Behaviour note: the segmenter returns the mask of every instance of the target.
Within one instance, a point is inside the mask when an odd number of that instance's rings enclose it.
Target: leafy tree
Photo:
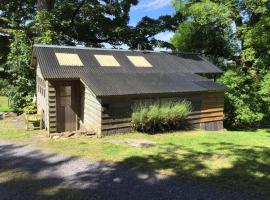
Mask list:
[[[257,81],[254,83],[254,78],[252,74],[248,74],[244,72],[241,68],[234,68],[227,70],[224,74],[218,81],[227,85],[228,89],[225,94],[225,126],[228,128],[239,127],[243,127],[251,125],[256,123],[260,123],[263,119],[265,115],[262,109],[263,102],[260,96],[257,92],[260,86]]]
[[[230,17],[232,13],[223,5],[219,5],[209,0],[205,0],[197,3],[187,3],[183,1],[177,1],[173,4],[176,8],[183,12],[187,19],[181,24],[179,26],[176,32],[171,41],[177,50],[184,52],[193,52],[205,55],[206,56],[216,63],[220,64],[225,59],[231,58],[236,53],[237,47],[235,39],[233,33],[231,25],[232,21]]]
[[[230,89],[226,92],[225,117],[226,124],[231,126],[252,125],[262,123],[270,118],[268,92],[267,85],[269,81],[270,51],[270,4],[269,0],[175,0],[174,5],[178,12],[182,12],[185,18],[184,23],[180,24],[178,29],[172,40],[172,43],[178,51],[191,51],[203,54],[220,66],[223,66],[226,71],[219,81],[226,84]]]
[[[30,69],[31,49],[30,42],[26,35],[23,31],[14,31],[14,38],[11,44],[11,48],[8,57],[7,61],[8,71],[10,75],[9,79],[10,85],[8,88],[7,92],[11,102],[11,107],[17,112],[21,112],[24,106],[31,102],[31,100],[34,94],[35,84],[33,71]]]

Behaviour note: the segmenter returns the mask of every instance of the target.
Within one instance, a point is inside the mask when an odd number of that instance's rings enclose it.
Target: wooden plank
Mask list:
[[[223,111],[221,112],[216,112],[208,113],[204,113],[199,116],[202,118],[211,117],[218,116],[222,116],[223,118],[224,113],[223,115]]]
[[[213,117],[201,118],[200,122],[202,123],[206,122],[210,122],[214,121],[223,120],[223,116],[216,116],[218,117]]]
[[[106,130],[115,129],[122,128],[131,127],[131,123],[121,123],[121,124],[107,125],[102,125],[102,126],[101,130]]]
[[[108,119],[102,120],[102,125],[114,123],[121,123],[130,122],[131,120],[131,118],[118,118],[116,119]]]

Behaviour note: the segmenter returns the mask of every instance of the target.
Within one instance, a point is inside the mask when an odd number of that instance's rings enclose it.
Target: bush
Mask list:
[[[160,132],[172,130],[177,130],[183,128],[185,128],[187,124],[185,119],[189,115],[191,111],[191,104],[185,101],[177,102],[169,101],[165,102],[161,102],[157,101],[152,103],[140,103],[135,105],[133,109],[132,118],[131,122],[132,122],[134,128],[139,131],[154,133],[155,132]]]
[[[26,104],[23,109],[23,112],[27,114],[35,114],[37,113],[37,109],[36,102],[34,102],[30,99],[27,99]]]

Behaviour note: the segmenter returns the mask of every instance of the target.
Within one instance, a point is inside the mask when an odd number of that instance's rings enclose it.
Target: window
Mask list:
[[[83,66],[83,63],[82,63],[80,58],[79,58],[78,54],[62,53],[55,53],[56,57],[58,61],[59,65],[64,66]]]
[[[152,65],[142,56],[127,56],[128,59],[132,62],[134,66],[139,67],[152,67]]]
[[[98,62],[99,62],[100,66],[107,67],[119,67],[120,65],[116,59],[115,60],[114,56],[110,55],[94,55]]]

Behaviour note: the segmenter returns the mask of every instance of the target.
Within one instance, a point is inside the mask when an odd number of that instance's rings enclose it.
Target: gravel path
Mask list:
[[[0,174],[6,169],[19,169],[32,175],[33,179],[25,179],[11,180],[7,177],[0,177],[0,200],[19,200],[68,199],[85,199],[134,200],[161,200],[166,199],[170,200],[174,199],[189,200],[251,200],[268,199],[263,197],[253,196],[242,193],[217,189],[214,185],[209,185],[195,182],[188,180],[184,180],[148,173],[139,172],[120,165],[110,165],[72,157],[68,157],[61,154],[54,154],[34,149],[30,146],[23,144],[13,143],[5,141],[0,141]],[[49,190],[54,191],[53,195],[45,192]]]

